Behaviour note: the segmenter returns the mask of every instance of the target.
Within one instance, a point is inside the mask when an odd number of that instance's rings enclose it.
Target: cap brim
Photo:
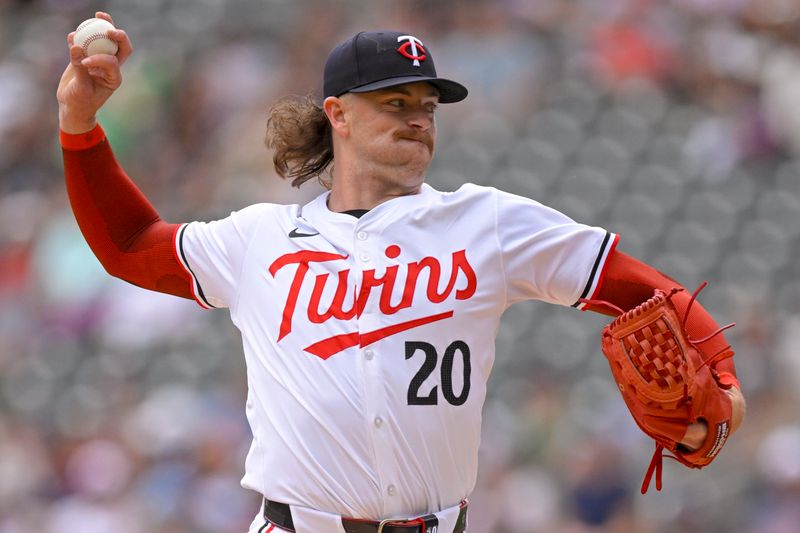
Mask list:
[[[436,77],[414,76],[404,76],[385,79],[369,83],[349,90],[348,92],[352,92],[359,93],[372,91],[409,83],[424,82],[428,82],[439,90],[439,103],[453,103],[458,102],[466,98],[468,94],[468,90],[462,85],[454,81]]]

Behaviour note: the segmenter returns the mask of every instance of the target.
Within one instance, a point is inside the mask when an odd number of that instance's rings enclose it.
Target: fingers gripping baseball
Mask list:
[[[117,49],[116,54],[98,53],[86,54],[87,47],[75,42],[77,32],[72,32],[66,37],[69,48],[69,63],[62,76],[57,92],[61,129],[69,133],[81,133],[94,127],[96,114],[122,82],[121,66],[132,53],[132,45],[125,31],[114,28],[105,30],[105,36],[115,44]],[[95,17],[113,24],[111,17],[107,13],[97,12]]]
[[[70,55],[71,61],[77,62],[79,66],[87,69],[87,73],[94,81],[99,86],[112,91],[116,90],[121,85],[122,77],[118,57],[105,54],[100,54],[88,57],[84,57],[80,46],[73,46],[70,51]]]

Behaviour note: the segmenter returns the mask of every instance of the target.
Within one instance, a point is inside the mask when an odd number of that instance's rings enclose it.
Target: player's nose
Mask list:
[[[429,111],[420,109],[422,110],[417,110],[411,113],[408,118],[408,125],[416,130],[425,131],[431,131],[433,124],[433,117]]]

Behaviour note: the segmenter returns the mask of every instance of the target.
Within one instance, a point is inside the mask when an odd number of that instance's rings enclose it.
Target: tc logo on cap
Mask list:
[[[422,42],[416,37],[409,35],[402,35],[396,38],[399,43],[405,41],[397,50],[403,56],[413,61],[413,66],[420,67],[420,61],[424,61],[427,56]]]

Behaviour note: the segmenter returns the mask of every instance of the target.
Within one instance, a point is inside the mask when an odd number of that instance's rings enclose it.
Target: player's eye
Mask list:
[[[386,102],[389,106],[400,108],[405,107],[405,101],[401,99],[397,98],[396,99],[392,99]]]

